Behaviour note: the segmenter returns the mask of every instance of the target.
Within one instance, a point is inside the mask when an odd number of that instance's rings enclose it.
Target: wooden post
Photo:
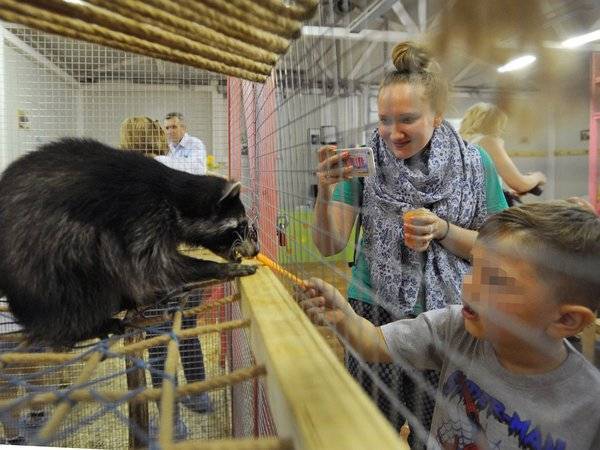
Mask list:
[[[127,386],[129,391],[136,390],[142,387],[146,388],[146,380],[144,369],[131,370],[133,367],[132,358],[143,358],[143,351],[126,358],[127,380]],[[129,402],[128,406],[130,422],[134,422],[143,431],[148,432],[148,401],[142,402]],[[129,449],[142,448],[146,443],[136,435],[134,431],[134,427],[129,426]],[[139,332],[124,339],[124,345],[132,344],[143,340],[143,332]]]

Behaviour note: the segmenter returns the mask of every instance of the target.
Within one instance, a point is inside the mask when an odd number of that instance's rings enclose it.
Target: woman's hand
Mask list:
[[[356,315],[350,305],[337,289],[328,283],[318,278],[312,278],[305,282],[306,288],[302,291],[297,293],[296,297],[299,301],[299,305],[314,324],[319,325],[329,325],[337,328],[352,320]]]
[[[544,173],[537,171],[532,173],[537,179],[538,177],[538,181],[537,185],[542,186],[546,184],[547,180],[547,179]]]
[[[441,239],[447,235],[449,224],[446,220],[442,219],[432,212],[424,208],[420,208],[417,214],[407,214],[403,217],[404,237],[404,241],[406,246],[418,252],[423,252],[427,250],[430,244],[433,239]]]
[[[547,179],[544,173],[537,171],[526,174],[528,178],[529,177],[534,185],[528,192],[539,186],[540,187],[544,186],[546,183]],[[525,193],[521,193],[521,195],[527,193],[526,191]]]
[[[317,168],[317,173],[320,186],[327,186],[335,184],[343,180],[352,178],[351,177],[352,166],[349,161],[349,152],[336,152],[336,145],[325,145],[318,150],[319,164]]]

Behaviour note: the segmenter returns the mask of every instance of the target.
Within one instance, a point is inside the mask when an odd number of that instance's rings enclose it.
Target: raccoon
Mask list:
[[[154,303],[158,295],[187,283],[211,279],[229,279],[254,273],[256,267],[239,264],[242,256],[255,256],[258,251],[257,240],[250,238],[248,221],[240,197],[241,185],[216,176],[198,176],[171,169],[154,160],[134,152],[120,151],[94,140],[68,138],[45,145],[10,164],[0,178],[0,290],[6,294],[11,310],[30,341],[54,347],[71,347],[78,341],[122,331],[122,323],[111,316],[121,310]],[[183,243],[207,248],[231,262],[220,263],[196,259],[179,253],[178,246]]]

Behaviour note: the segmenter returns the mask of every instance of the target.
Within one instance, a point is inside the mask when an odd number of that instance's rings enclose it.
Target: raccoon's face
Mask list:
[[[200,245],[212,251],[216,254],[230,261],[239,262],[244,257],[255,257],[259,250],[256,231],[248,222],[243,204],[240,198],[241,183],[232,183],[228,182],[217,201],[212,205],[205,205],[204,212],[201,217],[179,217],[179,223],[184,241],[192,245]]]
[[[225,224],[221,232],[217,233],[207,242],[203,246],[209,249],[218,255],[230,261],[240,262],[243,257],[255,257],[259,251],[256,232],[253,226],[249,226],[248,222],[245,218],[239,221],[232,220]]]

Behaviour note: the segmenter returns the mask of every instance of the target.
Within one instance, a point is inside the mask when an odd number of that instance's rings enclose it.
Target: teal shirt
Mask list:
[[[489,216],[494,214],[508,207],[505,199],[497,172],[493,162],[487,152],[480,147],[478,147],[484,169],[485,179],[486,208]],[[370,274],[366,258],[362,252],[357,251],[356,260],[352,270],[352,275],[348,291],[348,297],[369,303],[373,303],[371,296],[371,285]],[[332,197],[332,201],[337,201],[351,205],[358,206],[360,193],[362,186],[357,178],[339,183],[336,187]],[[414,311],[416,316],[423,311],[423,305],[417,304]],[[362,237],[359,247],[359,250],[362,246]]]

